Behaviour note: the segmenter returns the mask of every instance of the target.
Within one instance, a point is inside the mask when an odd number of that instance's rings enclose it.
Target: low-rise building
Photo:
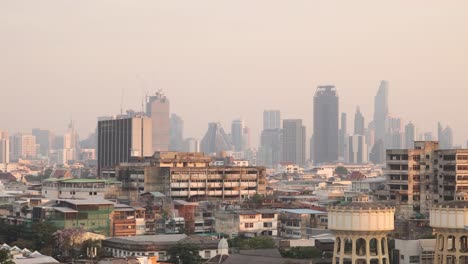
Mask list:
[[[414,263],[425,264],[431,264],[435,263],[434,259],[436,239],[429,239],[407,240],[395,239],[395,248],[393,251],[393,256],[399,260],[398,263],[401,264],[410,264]]]
[[[281,209],[279,217],[279,235],[284,238],[302,239],[311,237],[313,229],[327,229],[328,221],[328,217],[326,212],[308,209]]]
[[[204,259],[210,259],[219,254],[218,246],[222,241],[226,242],[225,239],[220,240],[210,237],[196,236],[198,235],[189,236],[182,234],[168,234],[164,235],[150,235],[126,237],[113,237],[102,241],[102,246],[105,251],[111,254],[115,257],[145,256],[150,257],[156,256],[158,261],[167,261],[170,257],[168,254],[168,250],[173,246],[179,243],[188,243],[196,246],[200,248],[199,254]]]
[[[231,237],[241,235],[249,237],[262,236],[277,236],[278,232],[278,213],[276,210],[264,209],[259,210],[248,210],[226,211],[215,211],[215,228],[216,232],[227,235]]]
[[[89,230],[102,235],[109,236],[111,233],[111,215],[114,209],[114,203],[110,201],[101,199],[63,199],[48,202],[33,208],[32,216],[33,222],[38,221],[47,221],[51,223],[59,229],[72,228],[76,228],[80,227],[86,230]]]
[[[145,209],[140,207],[132,207],[127,205],[121,204],[115,204],[112,216],[112,236],[130,236],[141,235],[145,234],[146,227],[145,222]]]
[[[61,178],[51,178],[44,181],[42,185],[42,195],[47,198],[52,200],[55,199],[88,199],[92,198],[105,199],[109,199],[116,198],[115,194],[118,193],[121,183],[117,181],[109,179],[85,179],[67,178],[69,179]]]

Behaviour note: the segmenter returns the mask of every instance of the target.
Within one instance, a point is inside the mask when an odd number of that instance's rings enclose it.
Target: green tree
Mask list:
[[[5,249],[0,249],[0,264],[15,264],[11,255],[9,251]]]
[[[170,248],[169,247],[168,253],[170,257],[168,262],[172,263],[185,264],[198,264],[202,263],[202,259],[200,255],[199,254],[200,249],[195,245],[186,243],[178,243]]]
[[[340,176],[344,176],[348,174],[349,173],[347,169],[346,168],[342,166],[338,166],[337,168],[336,166],[335,173],[336,174],[338,174]]]
[[[322,252],[314,247],[291,247],[293,248],[285,249],[279,249],[279,251],[282,256],[283,257],[287,258],[300,259],[305,259],[318,258],[322,256]]]
[[[245,250],[250,249],[264,249],[275,248],[276,246],[274,240],[270,237],[263,236],[259,236],[257,237],[249,238],[241,237],[237,237],[232,239],[228,239],[229,247],[241,249]]]

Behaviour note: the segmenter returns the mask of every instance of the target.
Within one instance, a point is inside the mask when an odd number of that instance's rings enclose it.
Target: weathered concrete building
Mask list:
[[[387,150],[387,159],[386,175],[387,179],[386,190],[377,192],[380,195],[386,199],[394,202],[397,207],[398,215],[407,219],[417,214],[428,215],[430,207],[435,204],[446,201],[450,201],[454,199],[456,191],[468,190],[468,149],[439,149],[439,144],[435,141],[416,141],[413,149]]]
[[[180,199],[196,200],[209,198],[238,199],[249,197],[257,193],[263,195],[266,191],[266,170],[262,167],[246,166],[248,167],[230,166],[210,166],[211,158],[202,153],[172,152],[156,152],[153,157],[140,159],[136,158],[130,162],[120,164],[116,169],[116,175],[119,180],[133,184],[137,188],[146,192],[160,192],[169,197]]]

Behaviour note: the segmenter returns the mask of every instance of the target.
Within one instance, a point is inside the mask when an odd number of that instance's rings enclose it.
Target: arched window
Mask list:
[[[365,256],[366,254],[366,240],[362,238],[359,238],[356,242],[356,250],[355,254],[358,256]]]

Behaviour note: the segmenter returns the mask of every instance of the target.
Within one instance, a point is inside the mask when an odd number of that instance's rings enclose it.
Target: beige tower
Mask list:
[[[328,228],[334,231],[336,236],[333,259],[334,263],[345,264],[389,264],[389,254],[388,249],[387,234],[394,229],[394,214],[395,210],[393,207],[369,201],[368,195],[361,194],[353,198],[353,202],[341,205],[330,206],[328,209]]]
[[[440,264],[468,264],[468,193],[460,192],[455,195],[455,200],[441,203],[432,207],[430,210],[430,225],[434,228],[436,235],[435,263]]]

